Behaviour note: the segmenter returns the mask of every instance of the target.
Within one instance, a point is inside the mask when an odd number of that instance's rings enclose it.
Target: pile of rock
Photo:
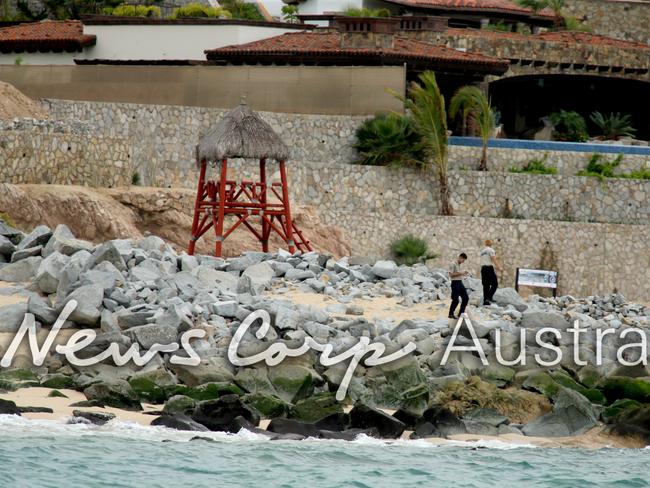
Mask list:
[[[64,327],[98,328],[97,339],[77,355],[91,357],[105,350],[108,344],[118,344],[122,353],[135,345],[141,350],[178,341],[183,332],[196,328],[207,332],[204,338],[191,342],[202,362],[196,367],[171,363],[169,354],[158,353],[143,369],[129,364],[116,368],[110,358],[95,366],[76,367],[54,352],[39,369],[31,366],[31,358],[16,357],[13,365],[22,369],[0,371],[0,389],[34,385],[83,390],[88,400],[81,405],[141,409],[141,402],[164,404],[163,414],[155,423],[183,429],[236,431],[243,427],[255,430],[261,418],[273,419],[269,427],[273,436],[351,438],[360,433],[394,438],[411,429],[414,437],[445,436],[460,433],[496,434],[513,432],[544,436],[571,435],[583,432],[602,420],[614,423],[621,433],[643,424],[650,391],[646,366],[625,367],[616,362],[616,349],[632,340],[612,337],[603,345],[604,364],[598,368],[573,362],[573,341],[569,335],[557,344],[568,358],[550,368],[542,368],[534,361],[504,367],[496,361],[498,339],[503,358],[516,358],[522,331],[526,333],[526,357],[548,357],[548,349],[532,342],[533,333],[545,326],[567,331],[576,318],[592,330],[605,325],[620,330],[634,326],[645,331],[650,324],[648,307],[626,303],[622,296],[547,299],[535,296],[525,301],[512,289],[498,290],[494,305],[472,312],[473,331],[490,362],[485,367],[475,352],[453,352],[446,364],[440,364],[455,325],[447,319],[367,320],[354,299],[397,297],[404,306],[446,298],[450,281],[444,271],[421,266],[398,266],[392,261],[335,260],[319,253],[298,254],[249,252],[232,259],[178,254],[160,238],[151,235],[138,242],[114,240],[95,245],[76,238],[63,224],[53,230],[41,225],[27,235],[0,222],[0,280],[27,284],[28,302],[0,308],[0,332],[16,332],[26,312],[33,313],[40,327],[50,327],[70,300],[80,303]],[[413,354],[385,366],[358,367],[347,391],[347,402],[355,406],[348,414],[334,396],[346,370],[346,363],[324,368],[312,352],[274,366],[235,367],[227,360],[227,348],[236,329],[252,311],[268,311],[272,327],[262,340],[249,330],[239,347],[240,356],[250,356],[279,341],[294,349],[307,337],[332,345],[335,355],[348,350],[363,336],[384,344],[388,354],[412,342],[417,346]],[[272,287],[275,296],[292,288],[333,297],[333,304],[323,310],[266,294]],[[597,354],[593,340],[580,345],[581,358],[592,359]],[[464,325],[455,345],[473,345],[471,332]],[[469,279],[473,303],[481,303],[480,282]],[[378,408],[397,409],[390,417]]]

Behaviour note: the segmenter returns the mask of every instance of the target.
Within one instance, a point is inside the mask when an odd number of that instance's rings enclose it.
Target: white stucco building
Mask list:
[[[206,19],[189,19],[169,20],[165,19],[104,17],[100,19],[81,21],[46,21],[22,24],[0,29],[0,64],[43,65],[74,64],[78,61],[206,61],[204,50],[265,39],[291,31],[306,29],[305,26],[275,22],[256,22],[236,20]]]

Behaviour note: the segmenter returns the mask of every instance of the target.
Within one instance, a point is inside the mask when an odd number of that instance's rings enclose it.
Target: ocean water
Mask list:
[[[145,488],[154,487],[303,487],[307,488],[330,487],[542,487],[565,488],[602,487],[650,487],[650,449],[629,450],[617,449],[550,449],[513,445],[493,441],[437,446],[421,441],[380,441],[363,436],[353,442],[321,440],[291,441],[270,441],[261,436],[245,432],[234,435],[209,432],[210,441],[189,441],[195,434],[125,423],[113,422],[101,427],[48,421],[31,421],[18,417],[0,415],[0,487],[22,488],[131,487]]]

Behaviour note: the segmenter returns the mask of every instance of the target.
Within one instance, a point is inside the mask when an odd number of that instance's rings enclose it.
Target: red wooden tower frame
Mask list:
[[[273,231],[287,244],[289,252],[313,250],[310,243],[292,221],[285,159],[278,158],[280,182],[270,183],[267,177],[267,156],[287,154],[286,147],[272,129],[245,105],[241,105],[227,114],[217,127],[200,142],[197,148],[197,162],[199,166],[199,178],[188,254],[194,254],[196,242],[212,228],[216,236],[215,255],[221,258],[224,240],[239,227],[244,226],[260,241],[263,251],[268,253],[270,236]],[[259,160],[259,181],[243,180],[228,180],[228,158],[254,158]],[[219,180],[208,180],[206,174],[209,165],[219,166]],[[260,150],[260,141],[250,141],[249,138],[261,138],[263,142],[269,140],[278,147],[274,150]]]

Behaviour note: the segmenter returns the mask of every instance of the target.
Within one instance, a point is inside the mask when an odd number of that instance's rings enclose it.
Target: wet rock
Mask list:
[[[0,415],[15,415],[20,416],[21,414],[19,409],[13,401],[5,400],[0,398]]]
[[[247,405],[245,405],[239,397],[235,395],[227,395],[218,399],[201,402],[196,406],[192,416],[193,420],[205,426],[210,430],[217,431],[237,432],[238,430],[233,423],[236,417],[242,417],[255,426],[259,425],[259,414],[253,409]]]
[[[165,414],[153,420],[151,424],[153,426],[161,426],[176,430],[187,431],[200,431],[205,432],[211,430],[197,422],[190,417],[181,413],[170,413],[172,414],[165,413]]]
[[[101,426],[116,418],[116,415],[112,413],[97,412],[77,410],[73,410],[73,416],[72,423],[77,423],[81,419],[92,424]]]
[[[115,380],[111,382],[102,382],[94,384],[85,389],[84,393],[88,400],[95,400],[107,406],[117,408],[121,408],[126,410],[139,411],[143,409],[136,393],[126,381],[122,380]]]
[[[350,424],[352,428],[367,429],[372,428],[376,428],[381,438],[398,438],[403,432],[406,426],[399,420],[379,410],[361,404],[355,406],[350,412]]]

